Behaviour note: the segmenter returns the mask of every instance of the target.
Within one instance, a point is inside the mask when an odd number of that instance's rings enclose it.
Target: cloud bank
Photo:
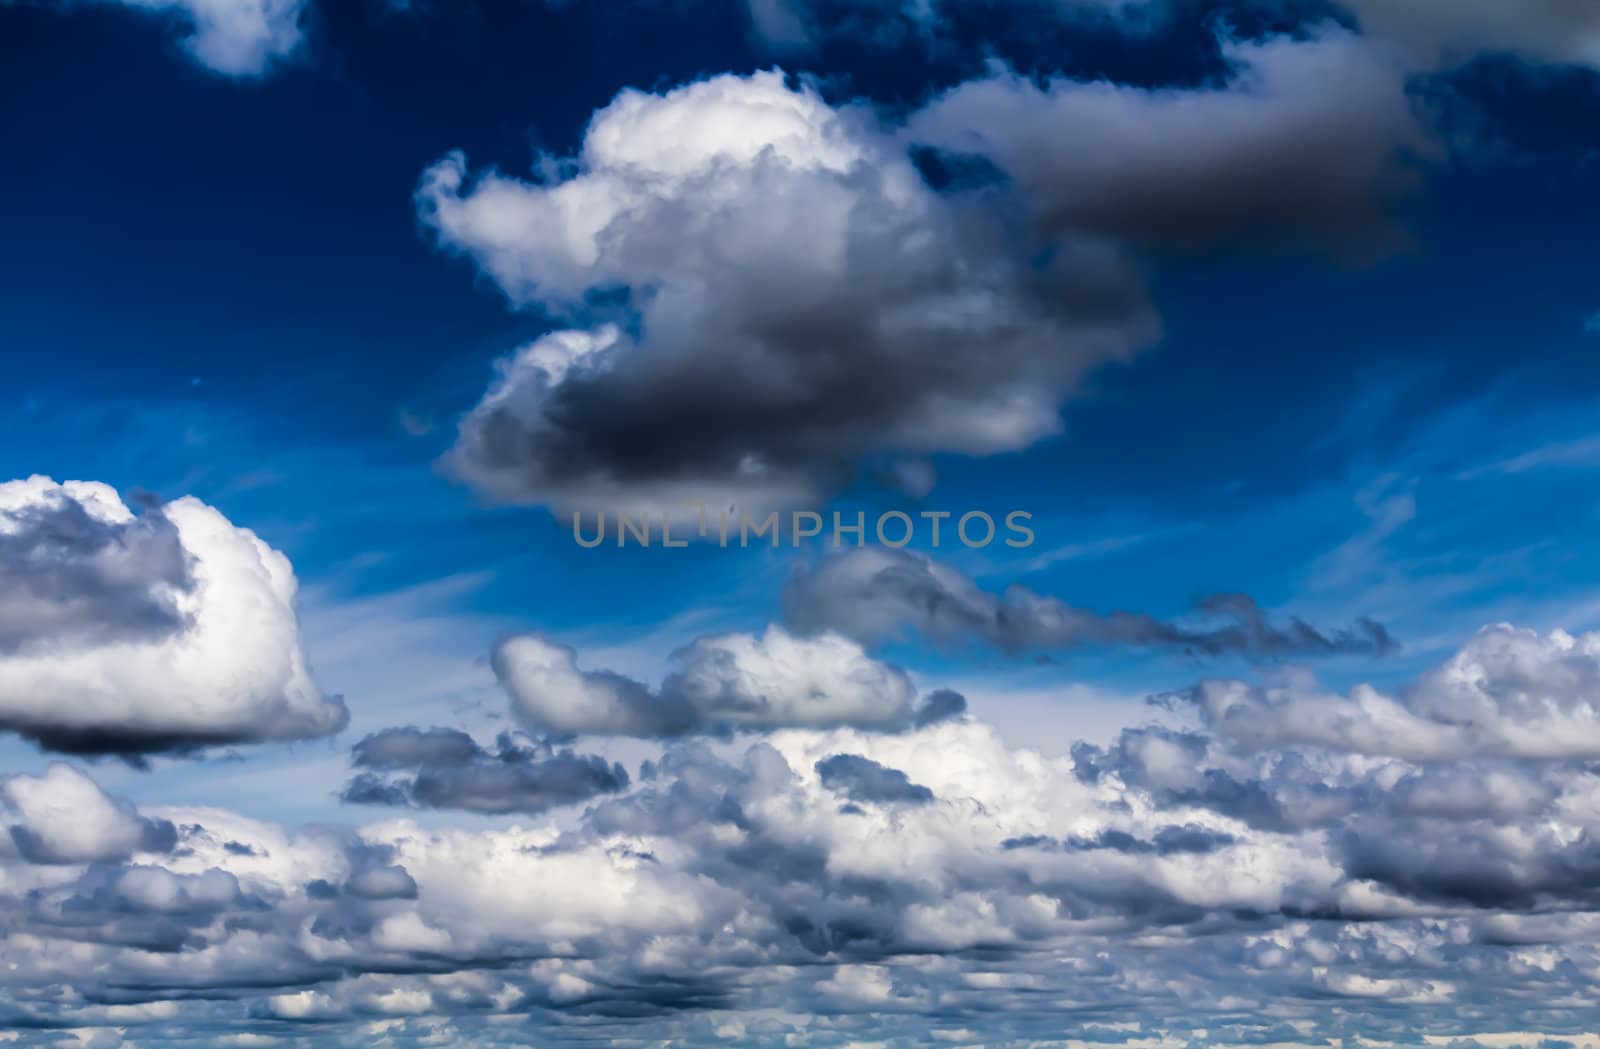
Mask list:
[[[1313,1045],[1317,1038],[1378,1039],[1398,1025],[1498,1044],[1507,1031],[1581,1039],[1595,971],[1600,783],[1590,747],[1600,636],[1541,635],[1493,626],[1395,694],[1449,746],[1418,752],[1363,697],[1318,694],[1330,717],[1369,730],[1321,734],[1201,705],[1196,727],[1150,724],[1058,759],[1009,745],[972,716],[890,734],[842,726],[776,729],[757,739],[671,741],[637,775],[553,819],[461,829],[402,820],[293,829],[212,808],[132,807],[67,766],[0,782],[14,848],[0,850],[1,944],[15,964],[0,976],[0,1004],[24,1045],[55,1038],[69,1025],[112,1047],[210,1030],[312,1044],[377,1036],[397,1047],[737,1039],[750,1045],[1184,1043]],[[401,728],[367,737],[353,753],[362,771],[386,774],[549,760],[545,752],[494,756],[453,730]],[[1490,734],[1464,748],[1455,731],[1466,724]]]

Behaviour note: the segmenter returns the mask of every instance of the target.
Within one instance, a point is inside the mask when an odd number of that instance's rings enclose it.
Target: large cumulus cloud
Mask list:
[[[1156,332],[1138,280],[1115,250],[1091,239],[1039,241],[992,193],[938,194],[925,184],[906,151],[864,106],[831,107],[813,89],[768,72],[714,78],[658,94],[628,90],[594,116],[575,158],[547,161],[535,180],[469,170],[465,157],[453,154],[426,171],[417,194],[420,211],[445,247],[467,254],[517,305],[534,305],[580,319],[605,315],[592,296],[623,302],[617,322],[552,333],[504,360],[497,383],[465,418],[447,463],[459,476],[496,498],[581,509],[734,504],[752,510],[813,501],[831,492],[861,460],[877,454],[949,451],[978,455],[1020,449],[1058,430],[1058,407],[1088,369],[1129,355]]]
[[[305,738],[337,731],[347,719],[342,703],[323,694],[310,676],[293,607],[297,582],[285,557],[196,498],[183,498],[137,516],[109,486],[91,482],[57,482],[36,477],[0,485],[0,579],[7,583],[0,601],[0,726],[55,750],[129,754],[211,744]]]

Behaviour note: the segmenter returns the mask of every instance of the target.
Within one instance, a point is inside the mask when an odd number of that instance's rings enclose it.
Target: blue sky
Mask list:
[[[1495,4],[1029,0],[901,5],[877,0],[353,1],[0,2],[0,478],[102,481],[129,506],[50,484],[0,492],[0,794],[0,932],[38,974],[0,985],[0,1020],[24,1045],[661,1044],[901,1045],[1387,1043],[1600,1044],[1593,983],[1600,693],[1600,557],[1596,556],[1600,302],[1588,256],[1600,97],[1600,21],[1550,0],[1514,17]],[[579,548],[564,517],[575,509],[681,506],[684,491],[758,510],[1030,512],[1033,546],[737,549]],[[1264,823],[1242,807],[1251,789],[1283,810],[1343,813]],[[238,529],[286,557],[299,597],[273,590],[276,568]],[[908,493],[885,478],[910,463],[932,489]],[[519,878],[550,887],[542,903],[499,888]],[[1245,595],[1247,612],[1205,611],[1216,594]],[[932,712],[939,688],[963,694],[962,711]],[[70,943],[97,975],[68,978]]]

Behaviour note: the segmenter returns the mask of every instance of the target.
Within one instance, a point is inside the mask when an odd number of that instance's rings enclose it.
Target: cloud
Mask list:
[[[925,184],[906,150],[865,106],[830,106],[809,86],[792,87],[777,71],[709,79],[655,95],[629,89],[593,116],[576,157],[546,160],[535,180],[469,171],[465,157],[453,153],[426,171],[417,192],[418,208],[444,248],[468,255],[516,306],[535,306],[578,323],[537,340],[503,361],[489,393],[464,419],[446,464],[454,474],[495,499],[586,511],[733,504],[751,511],[818,501],[873,456],[943,452],[984,455],[1024,448],[1059,430],[1058,410],[1083,376],[1102,363],[1126,359],[1158,331],[1138,278],[1118,251],[1093,239],[1039,239],[1007,217],[1005,201],[985,192],[939,194]]]
[[[311,678],[301,646],[293,605],[297,583],[285,557],[199,500],[186,497],[136,516],[108,486],[91,482],[65,482],[38,477],[0,484],[0,578],[9,584],[0,600],[0,726],[56,751],[131,755],[206,745],[306,738],[338,731],[347,716],[341,701],[323,695]]]
[[[245,78],[265,75],[297,52],[303,41],[301,22],[308,0],[101,0],[168,19],[180,28],[184,48],[199,65],[224,76]]]
[[[1467,62],[1481,53],[1512,53],[1537,61],[1600,67],[1600,11],[1590,4],[1565,0],[1532,0],[1512,6],[1490,0],[1343,0],[1343,5],[1357,15],[1365,31],[1405,43],[1420,59],[1437,64]]]
[[[33,863],[60,864],[125,860],[137,853],[169,853],[176,844],[176,830],[170,822],[143,818],[131,803],[109,796],[90,779],[68,764],[55,763],[41,776],[14,775],[0,780],[0,800],[17,821],[9,826],[10,837],[22,856]]]
[[[975,154],[988,158],[1019,183],[1033,213],[1049,228],[1092,232],[1167,249],[1189,250],[1253,244],[1331,248],[1342,253],[1365,253],[1396,241],[1391,206],[1419,182],[1413,160],[1433,150],[1406,90],[1404,66],[1380,45],[1341,30],[1326,29],[1307,39],[1278,37],[1257,41],[1224,41],[1223,50],[1234,72],[1228,83],[1194,88],[1150,88],[1053,78],[1041,84],[1006,70],[952,88],[912,117],[907,132],[912,139],[954,154]]]
[[[853,754],[837,754],[817,762],[815,769],[823,785],[830,790],[845,795],[851,802],[924,804],[933,800],[933,794],[927,787],[912,783],[902,771],[887,767],[862,756]]]
[[[1193,729],[1148,724],[1060,759],[1006,744],[992,728],[968,716],[895,733],[807,726],[757,737],[673,740],[628,784],[555,821],[468,829],[393,819],[358,827],[289,828],[213,808],[110,806],[80,774],[59,766],[53,804],[88,813],[95,831],[59,841],[50,864],[0,851],[1,938],[11,964],[0,976],[9,1027],[26,1032],[114,1021],[131,1041],[192,1040],[211,1030],[293,1039],[308,1034],[393,1045],[571,1043],[594,1039],[702,1044],[1096,1044],[1305,1044],[1305,1031],[1374,1040],[1394,1026],[1466,1035],[1533,1030],[1553,1037],[1589,1026],[1599,865],[1592,847],[1600,772],[1592,758],[1485,752],[1423,760],[1290,739],[1244,740],[1203,720]],[[1561,698],[1590,693],[1587,642],[1492,630],[1413,684],[1479,722],[1489,695],[1503,720],[1540,731]],[[448,729],[401,728],[367,738],[353,752],[369,772],[396,775],[416,761],[459,770],[484,761]],[[164,852],[133,852],[136,821],[163,821],[178,839]],[[47,806],[28,819],[77,832]],[[1571,1021],[1551,1022],[1549,1001],[1570,1001]]]
[[[1341,10],[1357,20],[1362,34],[1385,46],[1403,45],[1412,63],[1435,68],[1469,62],[1483,54],[1510,53],[1535,62],[1600,66],[1600,14],[1582,0],[1535,0],[1513,5],[1496,0],[1337,0],[1336,4],[1304,6],[1305,13],[1314,19]],[[924,0],[744,0],[756,41],[782,53],[813,48],[826,37],[844,35],[863,42],[894,46],[913,34],[947,46],[954,42],[956,5]],[[1100,24],[1119,24],[1127,33],[1140,33],[1168,22],[1184,8],[1170,0],[1011,0],[1001,6],[1007,19],[1063,22],[1101,16]],[[1248,14],[1251,5],[1238,5]]]
[[[1385,654],[1398,647],[1382,624],[1363,619],[1347,630],[1324,632],[1296,618],[1283,625],[1270,623],[1254,601],[1245,595],[1217,595],[1199,603],[1197,621],[1190,624],[1163,621],[1141,613],[1089,611],[1015,585],[998,596],[983,590],[961,572],[918,553],[888,548],[864,547],[826,557],[814,566],[798,566],[783,591],[786,622],[801,633],[834,631],[870,645],[914,632],[942,642],[978,641],[1009,653],[1046,652],[1092,645],[1170,647],[1212,656],[1233,655],[1267,659],[1354,654]]]
[[[502,733],[493,752],[481,748],[466,733],[444,728],[423,729],[404,727],[378,731],[359,742],[352,751],[352,763],[361,769],[410,770],[410,777],[387,777],[368,772],[357,773],[340,795],[345,802],[461,810],[489,814],[538,813],[626,789],[630,778],[623,767],[594,755],[582,755],[545,746],[520,744],[510,733]]]
[[[935,40],[946,28],[953,5],[935,0],[743,0],[755,41],[770,50],[783,53],[810,50],[828,36],[846,35],[875,43],[894,44],[913,34]],[[1018,17],[1033,19],[1098,15],[1123,18],[1166,5],[1149,0],[1011,0]]]
[[[23,483],[0,487],[0,655],[30,648],[163,639],[189,626],[178,602],[194,588],[192,566],[174,525],[157,508],[138,516],[95,503],[99,493],[83,487],[51,488]]]
[[[383,866],[370,868],[359,872],[351,877],[344,887],[344,891],[356,897],[371,900],[400,899],[416,899],[418,894],[417,884],[404,868],[399,866]]]
[[[674,669],[657,689],[613,672],[580,670],[574,650],[532,634],[503,639],[494,650],[491,664],[511,696],[514,713],[533,730],[563,735],[601,735],[669,738],[688,734],[846,725],[893,733],[960,713],[965,703],[954,693],[939,691],[920,701],[908,675],[898,667],[873,660],[855,643],[831,634],[803,640],[774,625],[762,635],[730,634],[699,638],[674,655]]]
[[[1265,687],[1238,680],[1206,681],[1187,694],[1210,728],[1244,745],[1257,748],[1303,745],[1424,762],[1453,760],[1482,755],[1545,759],[1600,759],[1600,632],[1574,636],[1558,630],[1546,635],[1500,623],[1482,628],[1452,659],[1427,672],[1393,696],[1363,684],[1343,695],[1321,692],[1302,680]]]
[[[431,728],[400,727],[380,731],[363,738],[352,749],[352,763],[359,767],[386,770],[432,764],[458,765],[468,763],[482,756],[484,752],[467,732],[447,728]]]

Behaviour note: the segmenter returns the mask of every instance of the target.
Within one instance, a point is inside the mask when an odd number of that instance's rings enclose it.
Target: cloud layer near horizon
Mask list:
[[[0,847],[5,950],[16,962],[0,995],[24,1032],[81,1027],[111,1047],[205,1029],[283,1040],[382,1036],[398,1048],[441,1041],[486,1046],[734,1037],[749,1045],[970,1042],[999,1046],[1139,1039],[1308,1044],[1318,1037],[1379,1036],[1391,1022],[1463,1035],[1533,1029],[1582,1031],[1548,1012],[1549,1000],[1587,1001],[1595,972],[1600,778],[1596,775],[1600,638],[1491,628],[1381,704],[1372,689],[1313,694],[1313,717],[1275,694],[1240,712],[1245,683],[1214,683],[1229,704],[1197,698],[1197,725],[1150,725],[1057,759],[1006,746],[991,728],[968,716],[895,733],[796,727],[721,742],[679,741],[565,815],[522,825],[424,826],[409,820],[295,830],[212,808],[132,807],[68,766],[0,781],[12,848]],[[357,766],[386,776],[421,769],[500,769],[561,758],[519,743],[495,756],[454,730],[392,729],[357,745]],[[1438,727],[1452,746],[1417,752],[1407,725]]]

